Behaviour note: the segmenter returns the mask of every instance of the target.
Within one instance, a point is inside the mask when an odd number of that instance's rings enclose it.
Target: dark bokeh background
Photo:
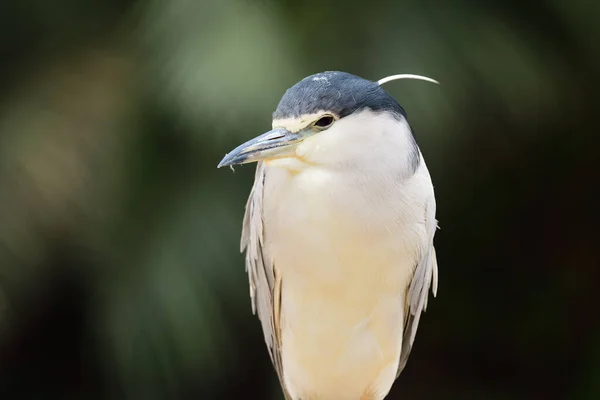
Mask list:
[[[441,86],[413,81],[394,82],[385,86],[407,110],[436,186],[440,227],[436,239],[440,269],[440,290],[424,318],[408,367],[395,385],[389,399],[600,399],[600,292],[596,286],[600,279],[594,189],[598,189],[596,136],[600,58],[600,16],[597,3],[586,1],[467,1],[441,2],[420,0],[322,3],[317,1],[55,0],[4,0],[0,6],[0,398],[117,399],[180,399],[281,398],[256,318],[252,316],[243,259],[237,251],[244,203],[253,179],[253,166],[218,171],[215,164],[234,146],[270,128],[270,116],[284,90],[306,75],[325,70],[345,70],[373,80],[395,73],[419,73],[439,79]]]

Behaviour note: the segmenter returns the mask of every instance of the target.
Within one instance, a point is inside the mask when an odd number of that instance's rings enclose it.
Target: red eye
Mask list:
[[[322,129],[328,127],[333,124],[334,120],[334,117],[330,115],[327,115],[322,117],[314,123],[314,126]]]

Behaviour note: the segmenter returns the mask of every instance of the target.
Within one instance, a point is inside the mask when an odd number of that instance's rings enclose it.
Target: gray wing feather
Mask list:
[[[438,271],[437,260],[433,240],[434,235],[437,228],[437,222],[435,218],[436,206],[434,197],[432,196],[426,205],[425,214],[425,221],[427,238],[428,242],[425,247],[414,273],[407,296],[407,317],[404,330],[400,360],[399,366],[396,377],[398,377],[406,365],[414,342],[420,318],[422,312],[426,310],[429,292],[430,287],[435,298],[438,284]]]
[[[280,348],[279,313],[281,279],[277,277],[273,263],[264,242],[263,207],[263,198],[265,175],[265,168],[263,163],[258,163],[256,170],[255,179],[246,207],[241,238],[241,251],[246,251],[246,269],[249,278],[250,294],[253,313],[258,314],[262,327],[266,344],[273,364],[276,371],[286,400],[291,399],[284,386]]]

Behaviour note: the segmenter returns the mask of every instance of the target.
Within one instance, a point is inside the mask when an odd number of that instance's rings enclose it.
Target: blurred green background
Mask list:
[[[406,109],[436,186],[440,227],[436,237],[440,270],[440,291],[425,315],[408,366],[394,387],[389,399],[600,399],[600,291],[594,286],[600,279],[597,239],[597,148],[589,138],[597,135],[597,100],[600,63],[600,16],[597,3],[582,1],[377,1],[320,2],[316,1],[64,0],[3,0],[0,13],[0,399],[42,398],[71,399],[280,399],[279,387],[262,339],[259,322],[251,313],[247,279],[238,245],[244,204],[253,180],[254,166],[216,170],[219,159],[236,145],[269,129],[272,114],[283,91],[306,75],[326,70],[344,70],[373,80],[396,73],[425,74],[441,81],[441,86],[414,81],[393,82],[385,87]]]

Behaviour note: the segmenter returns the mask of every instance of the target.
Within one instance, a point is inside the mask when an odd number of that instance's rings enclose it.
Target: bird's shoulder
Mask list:
[[[246,252],[246,268],[249,278],[250,294],[253,312],[258,314],[262,327],[265,342],[285,396],[286,400],[289,400],[289,395],[286,390],[283,378],[281,351],[280,320],[281,278],[274,266],[268,248],[264,246],[263,204],[264,198],[265,168],[264,163],[258,163],[255,175],[255,180],[247,202],[243,223],[241,242],[241,250]]]

